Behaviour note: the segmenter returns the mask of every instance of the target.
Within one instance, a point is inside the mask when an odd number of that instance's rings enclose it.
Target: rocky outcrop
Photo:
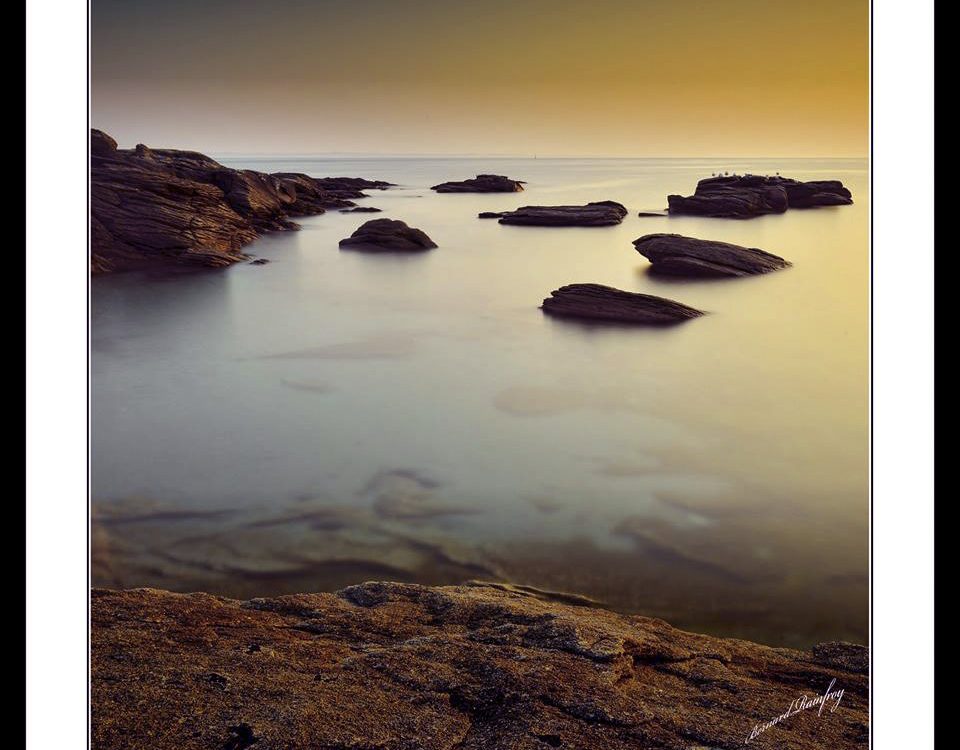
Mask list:
[[[749,248],[723,242],[691,238],[676,234],[649,234],[632,242],[639,253],[650,260],[652,273],[676,276],[695,277],[737,277],[764,273],[789,267],[790,263],[782,258],[755,248]]]
[[[348,238],[341,240],[339,244],[341,248],[345,248],[375,252],[379,251],[396,252],[418,252],[438,247],[422,230],[410,227],[402,221],[389,219],[376,219],[364,223]]]
[[[198,152],[149,148],[141,144],[133,149],[118,149],[115,141],[100,130],[91,130],[91,266],[93,273],[168,265],[223,267],[244,259],[242,248],[266,231],[296,229],[297,225],[289,218],[323,213],[326,209],[354,206],[353,199],[364,197],[362,189],[388,187],[388,183],[351,178],[315,178],[295,173],[270,174],[229,168]]]
[[[722,218],[751,218],[767,214],[782,213],[791,208],[808,208],[822,206],[846,205],[853,203],[850,191],[839,181],[812,181],[804,182],[779,176],[736,175],[709,178],[700,180],[693,196],[668,195],[668,209],[671,214],[686,214]]]
[[[830,644],[805,652],[683,632],[657,619],[616,615],[584,599],[489,582],[437,588],[408,584],[370,582],[329,594],[303,594],[244,602],[201,594],[177,594],[151,589],[93,592],[91,606],[91,745],[99,750],[148,747],[152,750],[308,748],[426,750],[543,750],[550,748],[697,750],[741,748],[752,733],[751,747],[852,750],[868,744],[867,649],[849,644]],[[813,701],[830,691],[822,712],[816,702],[801,710],[799,700]],[[794,707],[794,712],[758,734],[757,730]]]
[[[607,226],[621,223],[628,212],[622,204],[612,201],[592,202],[582,206],[525,206],[512,211],[500,212],[499,217],[499,224],[538,226]],[[486,212],[480,218],[492,218],[493,212]]]
[[[499,175],[483,174],[473,178],[461,181],[451,181],[432,186],[431,189],[439,193],[495,193],[518,192],[523,190],[523,182],[511,179],[505,176]]]
[[[651,325],[665,325],[677,323],[701,316],[703,312],[674,301],[656,296],[629,292],[598,284],[569,284],[553,292],[543,301],[542,308],[544,312],[556,316],[598,321]]]

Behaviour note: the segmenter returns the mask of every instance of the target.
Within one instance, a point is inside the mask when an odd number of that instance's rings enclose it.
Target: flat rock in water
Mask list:
[[[791,208],[805,208],[852,204],[851,192],[839,181],[834,180],[805,182],[779,176],[736,175],[707,178],[699,181],[693,196],[668,195],[668,209],[671,214],[686,214],[722,218],[751,218],[767,214],[782,213]]]
[[[667,275],[693,277],[738,277],[765,273],[789,267],[790,263],[780,257],[755,248],[749,248],[723,242],[686,237],[678,234],[649,234],[632,242],[639,253],[651,261],[651,272]]]
[[[518,192],[523,190],[523,183],[501,175],[482,174],[474,178],[461,181],[451,181],[432,186],[431,189],[439,193],[493,193]]]
[[[359,250],[397,252],[418,252],[438,247],[422,230],[410,227],[403,221],[388,219],[374,219],[363,224],[350,237],[340,241],[340,247]]]
[[[763,731],[749,746],[798,750],[859,750],[869,743],[869,677],[861,667],[868,655],[866,647],[845,644],[841,658],[680,631],[659,619],[617,614],[578,597],[507,584],[473,582],[457,586],[432,587],[401,583],[367,582],[332,593],[293,594],[276,598],[241,601],[199,593],[181,594],[152,589],[92,591],[90,680],[92,694],[91,737],[96,750],[147,748],[152,750],[321,748],[542,749],[741,748],[757,726],[776,720],[804,694],[811,700],[832,690],[819,717],[817,703]]]
[[[319,214],[328,209],[354,206],[352,199],[364,197],[363,189],[388,187],[390,183],[354,178],[314,178],[300,173],[267,173],[229,168],[198,152],[149,148],[141,144],[133,149],[119,149],[114,138],[94,128],[90,133],[91,154],[90,177],[91,272],[96,273],[172,265],[220,267],[246,259],[241,249],[266,231],[297,229],[291,217]]]
[[[702,316],[703,312],[672,300],[651,295],[629,292],[598,284],[587,283],[566,285],[555,291],[543,301],[542,308],[545,313],[557,316],[591,320],[650,325],[669,325]]]
[[[383,211],[378,208],[370,206],[354,206],[356,207],[340,209],[340,213],[378,213]]]
[[[512,225],[545,226],[606,226],[620,224],[629,211],[621,204],[613,201],[599,201],[580,206],[525,206],[512,211],[503,212],[499,219],[499,224]]]

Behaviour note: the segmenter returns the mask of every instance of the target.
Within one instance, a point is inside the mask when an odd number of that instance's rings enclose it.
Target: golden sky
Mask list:
[[[275,0],[153,0],[92,0],[92,125],[110,132],[120,143],[191,148],[217,153],[509,154],[551,156],[865,156],[868,149],[868,0],[578,0]]]

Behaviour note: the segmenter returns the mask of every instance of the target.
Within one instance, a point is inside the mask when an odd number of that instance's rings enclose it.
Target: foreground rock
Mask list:
[[[140,747],[162,750],[188,748],[276,750],[291,748],[470,750],[570,748],[693,750],[741,747],[756,727],[784,713],[797,699],[822,697],[830,685],[843,696],[791,715],[753,739],[751,747],[851,750],[868,742],[866,648],[837,642],[806,652],[687,633],[652,618],[619,616],[585,601],[497,583],[435,588],[397,583],[366,583],[332,594],[304,594],[242,602],[203,594],[177,594],[149,589],[93,592],[91,615],[92,746],[100,750]]]
[[[398,252],[417,252],[438,247],[421,229],[409,227],[404,221],[385,219],[375,219],[365,223],[349,237],[340,241],[340,247],[375,252],[379,251]]]
[[[523,190],[523,182],[500,175],[483,174],[471,179],[460,181],[451,181],[432,186],[431,189],[439,193],[495,193],[518,192]]]
[[[666,298],[624,291],[598,284],[571,284],[554,291],[543,301],[542,308],[546,313],[557,316],[591,320],[650,325],[669,325],[702,316],[703,312]]]
[[[493,212],[484,212],[479,218],[492,218],[496,215],[500,224],[542,226],[605,226],[619,224],[627,214],[627,210],[622,204],[612,201],[591,202],[583,206],[527,206],[497,214]]]
[[[762,215],[785,212],[789,208],[805,208],[853,204],[851,193],[840,181],[814,181],[804,182],[778,176],[743,175],[739,176],[723,176],[700,180],[693,196],[668,195],[668,209],[671,214],[686,214],[722,218],[751,218]]]
[[[222,267],[246,259],[241,249],[265,231],[297,229],[291,217],[319,214],[328,209],[354,206],[353,199],[365,197],[362,189],[386,189],[389,183],[353,178],[313,178],[300,173],[267,173],[229,168],[198,152],[148,148],[142,144],[131,150],[118,149],[115,141],[100,130],[91,130],[91,269],[95,273],[171,265]]]
[[[659,274],[690,277],[738,277],[764,273],[789,267],[790,263],[782,258],[755,248],[749,248],[722,242],[692,238],[676,234],[651,234],[638,238],[633,243],[638,252],[652,262],[651,272]]]

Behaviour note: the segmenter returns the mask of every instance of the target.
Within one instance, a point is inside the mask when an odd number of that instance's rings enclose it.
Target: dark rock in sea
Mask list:
[[[468,180],[447,182],[432,186],[431,189],[439,193],[493,193],[518,192],[523,190],[523,183],[501,175],[482,174]]]
[[[410,227],[402,221],[389,219],[375,219],[365,223],[349,237],[340,241],[340,247],[360,250],[398,252],[418,252],[438,247],[422,230]]]
[[[297,229],[290,217],[320,214],[328,209],[353,206],[353,198],[365,197],[361,190],[367,188],[383,189],[389,183],[352,178],[313,178],[305,174],[289,173],[270,174],[229,168],[202,154],[189,151],[149,148],[141,144],[133,149],[120,149],[110,136],[96,129],[91,130],[91,271],[97,273],[170,265],[225,266],[246,259],[241,249],[266,231]]]
[[[749,248],[722,242],[692,238],[676,234],[651,234],[639,238],[633,242],[637,251],[651,261],[651,272],[666,275],[696,277],[738,277],[764,273],[789,267],[790,263],[782,258],[755,248]]]
[[[703,312],[672,300],[651,295],[628,292],[602,285],[586,283],[566,285],[555,291],[543,301],[542,308],[545,313],[557,316],[588,320],[650,325],[669,325],[702,316]]]
[[[498,212],[487,211],[478,213],[478,218],[482,219],[501,218],[505,212]]]
[[[669,215],[668,210],[660,210],[658,211],[641,211],[636,214],[640,217],[665,217]]]
[[[668,195],[669,212],[673,214],[687,214],[721,218],[751,218],[762,215],[785,212],[789,208],[805,208],[821,206],[846,205],[852,203],[851,192],[838,181],[816,181],[804,182],[778,176],[737,175],[708,178],[700,180],[693,196]]]
[[[258,258],[250,262],[250,265],[264,265],[270,263],[270,260],[265,258]]]
[[[91,740],[97,750],[211,748],[332,748],[536,750],[542,748],[629,750],[648,748],[675,750],[742,747],[755,728],[779,717],[802,696],[822,696],[830,685],[844,694],[829,698],[819,719],[816,705],[768,728],[750,744],[762,748],[861,750],[869,740],[869,678],[843,660],[826,663],[814,653],[686,632],[654,618],[616,614],[587,601],[509,584],[472,582],[457,586],[432,587],[401,583],[367,582],[332,593],[301,594],[241,601],[200,593],[184,594],[148,589],[91,592]]]
[[[356,206],[356,207],[340,209],[340,213],[378,213],[383,211],[378,208],[370,206]]]
[[[525,206],[512,211],[503,212],[499,219],[499,224],[512,225],[545,226],[606,226],[620,224],[629,211],[621,204],[613,201],[592,202],[582,206]]]

